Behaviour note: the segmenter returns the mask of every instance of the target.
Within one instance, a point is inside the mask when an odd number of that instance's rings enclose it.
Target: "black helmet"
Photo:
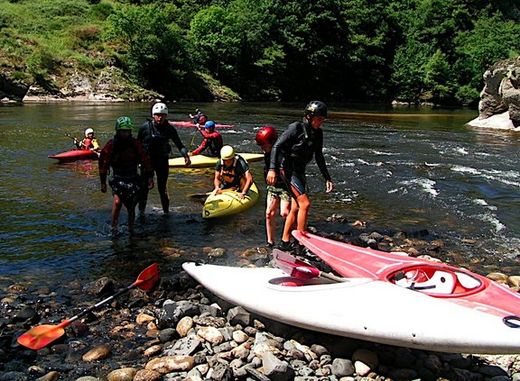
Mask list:
[[[320,101],[312,101],[307,104],[307,105],[305,109],[305,116],[309,116],[308,115],[312,116],[327,117],[327,108],[326,104]]]

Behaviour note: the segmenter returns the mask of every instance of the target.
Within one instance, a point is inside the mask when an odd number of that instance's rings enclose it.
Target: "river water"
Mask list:
[[[187,196],[192,193],[206,192],[212,188],[212,170],[171,170],[168,186],[171,199],[171,216],[163,217],[156,189],[151,192],[145,222],[137,225],[137,236],[131,238],[125,233],[126,213],[123,208],[121,219],[123,234],[113,240],[109,234],[111,196],[100,192],[96,162],[87,161],[59,164],[46,156],[69,149],[73,146],[68,134],[80,137],[84,128],[93,127],[101,144],[112,136],[115,118],[122,115],[131,116],[140,124],[149,114],[149,104],[65,104],[33,104],[0,106],[0,284],[22,281],[36,285],[63,282],[76,278],[89,279],[104,275],[127,277],[127,273],[135,274],[151,262],[168,260],[179,266],[183,261],[202,259],[206,247],[220,247],[226,250],[225,259],[228,263],[239,262],[238,256],[246,250],[264,245],[264,199],[246,213],[220,220],[208,221],[201,219],[201,205]],[[367,222],[368,230],[422,232],[444,240],[460,265],[473,264],[475,271],[503,271],[518,275],[520,267],[517,257],[520,247],[520,194],[519,163],[520,135],[510,132],[467,128],[463,125],[476,115],[472,110],[398,110],[351,107],[331,107],[331,115],[325,126],[325,157],[337,189],[331,194],[325,195],[323,181],[314,162],[308,166],[308,181],[312,202],[310,224],[324,231],[341,230],[341,225],[326,224],[325,219],[333,214],[341,214],[350,222],[361,220]],[[179,103],[171,105],[170,120],[187,120],[187,114],[199,106],[216,122],[237,124],[234,129],[222,130],[225,142],[234,145],[240,152],[259,152],[254,140],[256,128],[264,124],[271,124],[282,130],[289,123],[301,117],[303,105],[265,104],[198,104]],[[178,129],[184,143],[193,149],[199,140],[192,129]],[[262,163],[251,163],[252,170],[263,193]]]

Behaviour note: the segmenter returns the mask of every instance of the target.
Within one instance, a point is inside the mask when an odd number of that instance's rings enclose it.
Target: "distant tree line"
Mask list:
[[[520,8],[518,0],[303,0],[143,0],[139,1],[77,0],[33,0],[41,10],[45,4],[62,3],[48,23],[64,18],[69,10],[82,9],[85,25],[70,27],[75,33],[74,57],[96,67],[101,64],[92,51],[122,67],[139,83],[173,98],[201,94],[200,74],[208,75],[234,90],[244,99],[267,100],[306,100],[310,97],[346,101],[387,101],[395,99],[408,102],[428,101],[441,104],[465,105],[476,103],[482,84],[482,73],[498,60],[520,55]],[[40,63],[49,66],[56,55],[48,48],[45,55],[41,52],[29,62],[38,73]],[[9,24],[11,15],[0,12],[0,26]],[[77,52],[82,50],[83,58],[78,58]],[[48,26],[48,34],[56,33]]]

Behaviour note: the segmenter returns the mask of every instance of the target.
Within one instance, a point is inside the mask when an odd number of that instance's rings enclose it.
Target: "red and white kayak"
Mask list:
[[[209,290],[224,300],[271,319],[303,328],[358,339],[413,348],[446,352],[463,353],[520,354],[520,328],[507,325],[500,317],[481,311],[477,306],[470,308],[449,302],[449,298],[432,297],[422,292],[413,291],[390,282],[370,277],[351,277],[339,283],[332,283],[322,277],[303,280],[286,275],[282,270],[271,268],[243,268],[185,263],[182,268]]]
[[[440,263],[418,258],[410,257],[403,253],[398,254],[385,252],[357,246],[325,238],[305,232],[293,231],[294,237],[303,245],[329,265],[333,269],[342,276],[350,278],[367,278],[387,283],[427,295],[432,298],[441,299],[454,304],[498,317],[505,326],[512,326],[512,330],[520,332],[520,294],[483,276],[464,269]]]
[[[196,127],[196,124],[191,121],[169,121],[169,123],[176,127],[181,128],[192,128]],[[228,124],[220,124],[216,123],[216,128],[234,128],[235,126],[236,125]]]
[[[98,160],[98,154],[90,150],[73,149],[69,151],[58,153],[59,154],[50,155],[47,157],[61,161],[88,160]]]

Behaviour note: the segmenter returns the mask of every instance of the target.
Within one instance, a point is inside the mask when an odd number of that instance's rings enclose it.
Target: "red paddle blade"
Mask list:
[[[300,279],[306,280],[316,278],[320,276],[321,272],[316,268],[294,257],[288,253],[277,249],[273,249],[273,257],[277,266],[285,272],[291,276]]]
[[[137,279],[134,283],[134,285],[145,291],[151,290],[155,285],[159,279],[159,271],[157,263],[154,263],[142,271],[139,275]]]
[[[21,345],[27,348],[34,350],[38,350],[43,348],[50,343],[63,336],[64,332],[63,323],[59,325],[42,325],[34,327],[17,338],[17,342]]]

